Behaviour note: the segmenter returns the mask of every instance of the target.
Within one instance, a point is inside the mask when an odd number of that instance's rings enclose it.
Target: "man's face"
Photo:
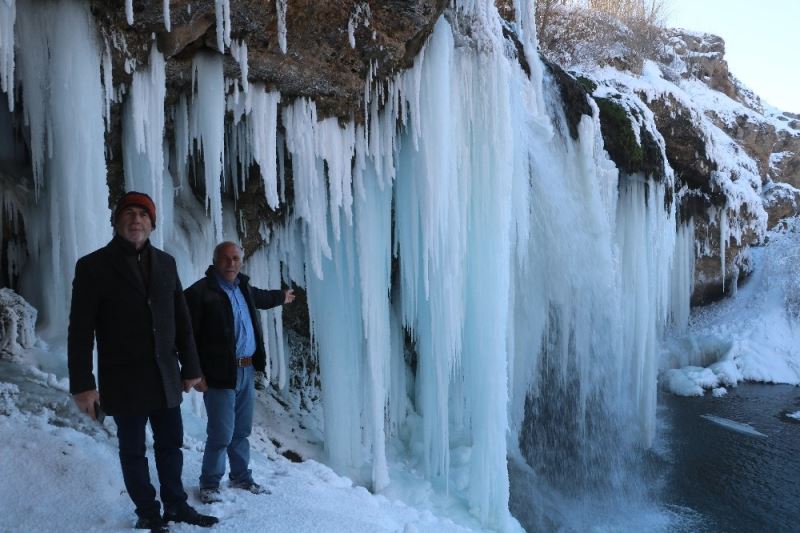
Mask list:
[[[231,283],[235,281],[240,271],[242,264],[242,253],[238,246],[232,245],[226,245],[218,251],[214,264],[217,272],[222,278]]]
[[[118,214],[115,227],[117,232],[121,237],[135,245],[138,250],[143,246],[149,237],[152,231],[152,222],[147,212],[144,208],[137,206],[127,206]]]

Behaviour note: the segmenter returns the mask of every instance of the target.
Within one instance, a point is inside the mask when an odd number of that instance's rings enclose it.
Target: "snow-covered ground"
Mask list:
[[[717,395],[723,395],[726,387],[731,387],[742,381],[751,381],[800,385],[800,221],[791,220],[768,233],[768,243],[764,246],[752,249],[755,272],[736,289],[731,297],[693,311],[687,334],[667,339],[662,356],[662,372],[660,377],[662,386],[673,393],[686,396],[703,395],[705,390],[710,389]]]
[[[0,360],[0,500],[4,509],[0,516],[0,531],[117,531],[130,529],[135,521],[132,505],[125,490],[118,462],[114,422],[108,418],[102,426],[77,412],[63,386],[63,382],[29,364]],[[278,452],[272,439],[288,439],[283,435],[302,432],[302,427],[292,420],[270,394],[261,391],[257,408],[257,418],[262,421],[269,419],[280,428],[256,427],[251,441],[253,452],[251,464],[256,479],[270,489],[271,495],[256,495],[227,488],[223,489],[223,503],[202,506],[197,499],[197,487],[203,448],[204,420],[196,414],[197,397],[189,397],[183,408],[186,435],[184,441],[184,481],[191,503],[203,511],[221,517],[217,531],[344,532],[452,532],[480,529],[464,516],[465,526],[381,495],[374,495],[313,459],[294,464]],[[290,445],[301,454],[313,454],[316,444],[305,434]],[[172,531],[191,531],[197,528],[181,524],[172,526]],[[151,477],[157,479],[150,449]],[[282,412],[285,416],[281,422],[275,414]]]

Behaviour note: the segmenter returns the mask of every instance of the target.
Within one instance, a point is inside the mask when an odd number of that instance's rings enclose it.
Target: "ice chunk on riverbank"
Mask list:
[[[703,396],[705,389],[711,389],[719,386],[719,381],[715,373],[709,368],[705,368],[693,366],[688,366],[680,369],[674,369],[668,370],[662,374],[661,381],[662,388],[676,395],[683,396]]]
[[[748,424],[738,422],[728,419],[709,414],[699,415],[705,419],[711,422],[731,430],[754,436],[766,437],[768,436],[758,431]]]

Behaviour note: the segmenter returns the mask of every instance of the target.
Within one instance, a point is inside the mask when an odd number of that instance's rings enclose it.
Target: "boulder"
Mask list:
[[[783,220],[790,217],[794,217],[800,214],[800,190],[788,184],[782,183],[772,183],[765,188],[762,194],[764,201],[764,206],[768,214],[768,229],[772,229]]]

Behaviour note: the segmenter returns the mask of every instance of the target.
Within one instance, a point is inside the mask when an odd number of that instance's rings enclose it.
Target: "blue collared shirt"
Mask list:
[[[252,356],[256,348],[254,329],[248,307],[247,303],[239,286],[240,281],[238,277],[232,284],[219,275],[215,273],[215,276],[220,286],[229,298],[233,313],[236,344],[236,357],[239,358]]]

